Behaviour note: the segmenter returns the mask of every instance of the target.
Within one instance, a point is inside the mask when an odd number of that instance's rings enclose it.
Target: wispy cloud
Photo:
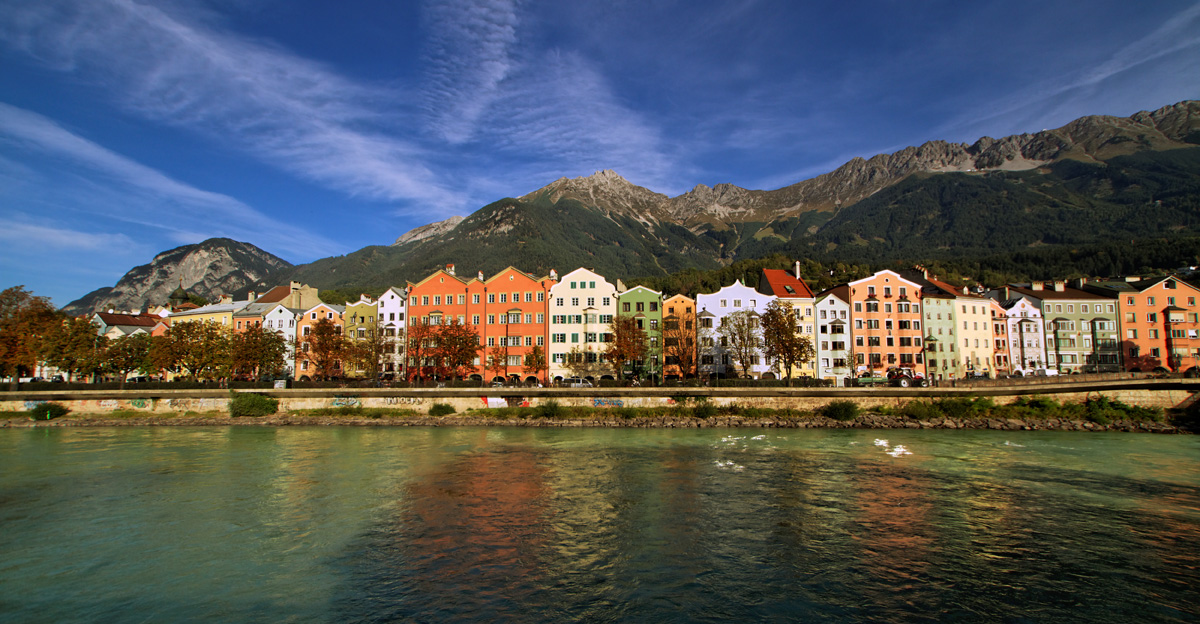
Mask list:
[[[1142,90],[1125,87],[1118,93],[1107,94],[1104,99],[1111,101],[1121,99],[1168,103],[1181,96],[1193,98],[1200,88],[1200,73],[1192,71],[1177,72],[1171,64],[1161,62],[1170,56],[1190,51],[1200,60],[1195,51],[1200,49],[1200,2],[1166,19],[1158,28],[1115,52],[1102,61],[1066,76],[1054,76],[991,102],[981,115],[979,107],[970,106],[971,114],[958,117],[943,125],[939,131],[947,134],[989,127],[1003,127],[1008,131],[1029,131],[1064,123],[1082,115],[1096,114],[1096,90],[1130,72],[1160,62],[1146,71],[1141,77],[1148,86],[1163,92],[1149,95]]]
[[[233,236],[244,240],[253,237],[256,243],[277,251],[301,248],[307,253],[332,254],[343,250],[336,243],[293,226],[267,217],[251,207],[229,196],[196,188],[116,153],[71,132],[49,119],[35,113],[0,103],[0,140],[28,155],[40,153],[65,162],[85,175],[75,184],[86,186],[84,193],[91,200],[77,204],[110,207],[116,202],[99,201],[115,187],[125,199],[126,210],[104,213],[105,217],[168,230],[177,241],[181,232],[187,232],[187,237]],[[148,199],[155,209],[145,210],[133,200],[138,197]]]
[[[510,154],[527,154],[571,168],[577,173],[610,168],[641,184],[668,185],[674,161],[665,152],[659,130],[644,117],[622,102],[611,84],[594,65],[574,54],[552,51],[530,64],[527,70],[513,76],[510,87],[487,120],[485,140]]]
[[[511,56],[517,41],[517,3],[512,0],[452,0],[448,2],[427,2],[425,14],[430,34],[426,51],[428,84],[425,94],[426,111],[436,132],[453,145],[471,139],[479,121],[499,96],[502,83],[510,74],[518,62]]]
[[[75,251],[81,250],[110,252],[134,247],[134,240],[123,234],[85,232],[68,229],[56,228],[29,223],[7,222],[0,230],[0,240],[7,245],[14,245],[27,249],[37,249],[42,251],[67,249]]]
[[[102,85],[131,112],[230,141],[275,166],[351,195],[412,202],[425,211],[460,209],[466,198],[446,186],[422,160],[423,150],[416,144],[378,129],[395,123],[387,108],[401,105],[401,94],[352,82],[321,65],[267,45],[214,31],[196,23],[186,23],[156,5],[123,0],[14,0],[0,14],[0,39],[58,69]]]

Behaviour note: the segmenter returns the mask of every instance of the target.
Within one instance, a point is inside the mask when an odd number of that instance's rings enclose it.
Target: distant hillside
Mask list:
[[[291,264],[252,245],[225,238],[215,238],[196,244],[183,246],[158,254],[150,263],[133,268],[121,278],[115,286],[102,288],[64,306],[63,311],[73,315],[80,315],[108,309],[123,310],[141,309],[149,305],[166,303],[170,294],[181,285],[192,294],[212,299],[222,294],[242,294],[252,289],[265,290],[277,277],[291,270]]]
[[[455,264],[460,275],[491,274],[509,265],[538,274],[584,266],[618,278],[659,278],[687,269],[714,269],[774,254],[826,263],[879,264],[988,259],[979,268],[1006,266],[1005,255],[1051,259],[1058,267],[1086,247],[1091,266],[1122,266],[1133,259],[1114,256],[1122,246],[1152,247],[1141,259],[1170,263],[1169,254],[1192,256],[1200,229],[1200,102],[1190,100],[1128,117],[1086,116],[1057,129],[993,139],[985,136],[972,144],[935,141],[866,159],[856,158],[832,172],[773,191],[746,190],[730,184],[703,186],[673,198],[632,184],[612,170],[574,179],[563,178],[521,197],[498,200],[467,216],[415,228],[388,246],[377,246],[295,267],[249,254],[242,261],[231,254],[208,270],[193,260],[183,282],[197,293],[236,292],[292,278],[325,290],[376,291],[421,279],[439,266]],[[113,289],[100,289],[67,308],[137,307],[177,287],[176,273],[149,265],[135,269]]]

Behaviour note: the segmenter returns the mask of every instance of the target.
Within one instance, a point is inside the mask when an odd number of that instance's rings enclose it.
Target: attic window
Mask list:
[[[796,292],[794,288],[789,285],[784,285],[784,287],[785,291],[789,294],[795,294]]]

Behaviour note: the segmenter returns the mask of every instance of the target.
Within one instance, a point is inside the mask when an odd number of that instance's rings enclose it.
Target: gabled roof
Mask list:
[[[138,315],[111,313],[100,312],[95,314],[105,326],[153,327],[163,319],[155,315]]]
[[[813,298],[813,293],[807,284],[801,279],[796,278],[794,274],[790,271],[779,269],[763,269],[759,287],[766,294],[782,298]]]
[[[272,288],[261,295],[255,301],[259,303],[272,303],[281,301],[291,293],[291,289],[290,285],[285,286],[281,285]]]
[[[1065,287],[1061,292],[1052,288],[1036,290],[1026,284],[1009,284],[1008,287],[1011,292],[1042,300],[1104,300],[1113,298],[1096,293],[1069,287]]]
[[[848,305],[850,300],[850,288],[848,284],[841,284],[825,290],[815,296],[819,300],[823,300],[828,297],[833,297],[838,299],[843,303]]]
[[[656,295],[661,298],[663,294],[659,291],[656,291],[642,285],[638,285],[621,292],[617,293],[618,298],[623,297],[639,290],[644,291],[649,294]]]

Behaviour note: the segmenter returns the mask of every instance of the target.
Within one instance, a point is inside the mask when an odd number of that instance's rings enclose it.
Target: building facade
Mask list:
[[[770,378],[777,377],[762,354],[761,339],[761,317],[774,297],[760,293],[737,280],[734,284],[722,288],[713,294],[697,294],[696,304],[702,329],[712,331],[708,341],[700,346],[701,371],[715,376],[730,377],[745,375],[755,378],[761,378],[766,375]],[[755,333],[755,347],[744,372],[733,350],[737,347],[722,335],[722,326],[729,322],[729,316],[745,313],[754,327],[759,328]]]
[[[600,275],[586,268],[580,268],[564,275],[549,290],[549,375],[552,381],[578,376],[595,379],[607,377],[614,378],[616,373],[603,355],[611,338],[611,323],[617,312],[617,299],[618,287]]]
[[[924,363],[921,307],[922,303],[921,285],[904,278],[894,271],[884,270],[866,278],[848,283],[852,322],[851,334],[854,344],[856,372],[880,375],[893,368],[902,368],[924,374]]]

